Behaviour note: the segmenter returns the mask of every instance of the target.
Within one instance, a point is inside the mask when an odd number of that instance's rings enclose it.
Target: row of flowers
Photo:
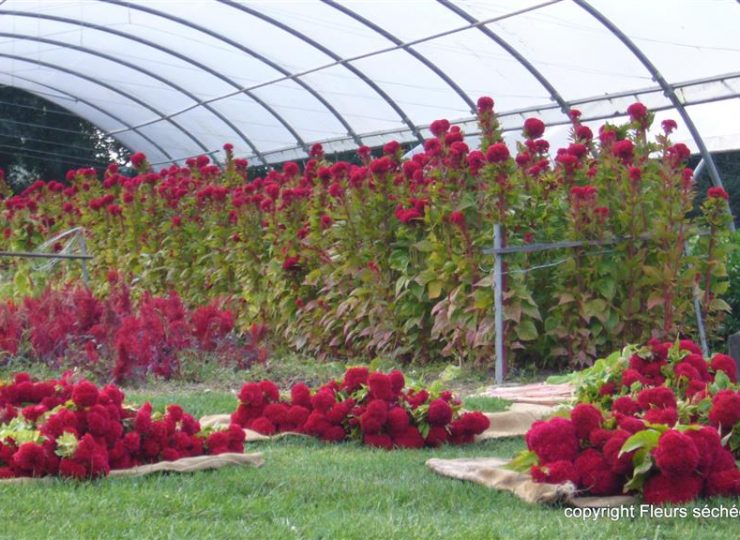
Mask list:
[[[100,388],[88,381],[75,382],[69,376],[36,382],[27,373],[19,373],[10,381],[0,381],[0,478],[58,476],[79,479],[88,479],[107,475],[111,470],[129,468],[143,464],[177,460],[181,458],[244,451],[245,434],[240,426],[232,425],[225,429],[201,429],[199,422],[176,404],[169,405],[165,413],[153,412],[150,402],[137,409],[124,405],[124,392],[114,384]]]
[[[603,124],[596,133],[572,110],[571,144],[551,150],[542,120],[527,118],[516,150],[504,143],[491,97],[478,100],[481,149],[469,148],[462,131],[445,120],[434,121],[423,151],[407,159],[397,141],[388,142],[377,157],[366,146],[358,149],[356,163],[330,161],[318,144],[303,167],[291,161],[259,178],[247,178],[247,162],[236,157],[226,144],[226,167],[221,169],[204,156],[155,171],[140,152],[132,157],[137,176],[127,178],[112,164],[99,180],[94,169],[71,170],[65,182],[37,182],[19,195],[6,197],[0,216],[3,241],[13,249],[30,250],[58,231],[81,225],[88,231],[94,283],[104,291],[106,272],[112,267],[136,277],[137,287],[157,295],[176,288],[190,306],[207,304],[212,298],[228,295],[247,301],[238,314],[241,324],[266,323],[298,349],[312,353],[365,358],[383,354],[424,359],[440,355],[481,361],[492,356],[493,317],[489,259],[482,250],[490,246],[493,223],[502,224],[508,245],[535,241],[594,240],[631,236],[633,243],[617,245],[611,254],[581,248],[565,263],[534,272],[516,271],[553,262],[550,253],[507,255],[505,327],[509,353],[534,358],[564,358],[582,365],[619,343],[642,341],[657,316],[664,336],[692,327],[693,294],[697,291],[710,333],[729,306],[723,301],[727,193],[712,187],[698,217],[689,218],[694,196],[692,171],[686,167],[690,149],[669,139],[677,124],[667,119],[655,141],[647,137],[654,116],[639,102],[629,108],[630,122],[624,125]],[[43,276],[17,271],[10,289],[27,294]],[[700,224],[709,234],[683,249]]]
[[[645,501],[652,504],[683,503],[702,497],[740,495],[740,470],[735,460],[740,453],[740,387],[737,383],[737,368],[733,359],[720,353],[706,360],[695,343],[686,340],[671,344],[655,340],[644,347],[629,347],[579,376],[579,403],[566,415],[535,423],[525,437],[528,449],[515,458],[512,466],[521,470],[529,469],[535,482],[560,483],[571,482],[581,490],[592,495],[612,495],[641,492]]]
[[[448,391],[408,387],[402,372],[395,370],[387,374],[362,367],[348,368],[342,380],[333,380],[312,392],[303,382],[291,386],[289,397],[281,398],[278,387],[271,381],[245,383],[238,396],[238,406],[231,416],[231,422],[265,435],[287,432],[301,433],[331,442],[356,440],[370,446],[387,449],[437,447],[443,444],[464,444],[473,442],[476,436],[490,427],[489,418],[479,412],[462,412],[460,401]]]
[[[149,374],[165,378],[179,376],[182,354],[193,353],[201,357],[209,355],[237,368],[245,368],[251,363],[264,361],[267,357],[267,351],[260,343],[265,333],[264,326],[254,325],[245,333],[237,334],[233,313],[221,302],[215,301],[191,310],[187,308],[176,291],[162,297],[144,293],[136,302],[132,297],[130,289],[118,273],[108,274],[108,295],[100,299],[84,286],[67,286],[59,290],[47,288],[39,297],[28,297],[18,304],[11,301],[0,302],[0,361],[15,356],[44,363],[56,369],[63,367],[78,367],[104,380],[125,381],[140,380]]]

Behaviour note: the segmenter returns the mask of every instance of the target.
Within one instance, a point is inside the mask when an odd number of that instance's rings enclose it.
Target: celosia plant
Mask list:
[[[445,119],[433,122],[423,151],[405,159],[399,144],[390,140],[375,156],[366,146],[358,149],[357,163],[331,162],[317,144],[303,168],[289,161],[257,178],[247,179],[247,163],[226,147],[226,165],[222,170],[204,156],[187,160],[186,165],[154,170],[142,153],[131,158],[138,174],[128,178],[112,165],[99,180],[94,169],[71,170],[65,182],[37,182],[19,195],[4,198],[0,221],[5,249],[30,250],[55,233],[79,225],[86,229],[88,248],[96,257],[90,264],[95,290],[104,290],[109,267],[137,277],[137,288],[158,295],[177,289],[188,306],[206,304],[223,295],[245,302],[235,315],[241,328],[265,322],[295,348],[312,354],[371,358],[379,354],[422,360],[442,356],[481,363],[493,357],[493,302],[489,258],[482,250],[491,244],[492,224],[501,223],[507,245],[568,240],[608,240],[619,236],[633,239],[608,253],[584,247],[554,256],[551,252],[507,255],[506,260],[504,315],[509,360],[545,358],[580,366],[621,343],[647,340],[657,318],[662,339],[693,329],[692,297],[697,290],[711,335],[729,306],[720,297],[727,288],[725,275],[727,200],[714,188],[697,219],[688,218],[694,196],[692,170],[685,169],[689,148],[669,139],[676,122],[663,122],[663,133],[653,141],[647,137],[653,116],[641,103],[629,107],[630,122],[620,126],[605,124],[595,133],[572,111],[571,144],[551,150],[545,124],[537,118],[525,119],[521,141],[514,149],[504,142],[491,97],[478,100],[481,149],[469,148],[462,131]],[[1,289],[26,296],[53,276],[20,267]],[[699,224],[710,234],[691,243]],[[79,272],[74,264],[66,265],[71,274]]]
[[[461,444],[473,442],[476,435],[488,429],[491,421],[481,412],[461,412],[461,403],[448,391],[437,392],[419,388],[407,388],[404,375],[398,369],[387,374],[361,367],[347,369],[342,381],[331,381],[313,392],[302,382],[291,387],[290,397],[281,397],[278,387],[270,381],[246,383],[240,390],[238,407],[231,416],[232,422],[266,435],[284,432],[302,433],[327,441],[359,440],[367,445],[386,449],[436,447],[446,443]]]
[[[693,342],[685,340],[673,344],[654,341],[647,347],[630,347],[578,375],[578,402],[567,418],[557,417],[550,420],[536,422],[526,436],[528,450],[520,454],[512,463],[512,468],[529,471],[536,482],[563,483],[569,480],[580,489],[593,495],[612,495],[641,492],[646,503],[687,503],[701,496],[740,496],[740,473],[734,457],[740,453],[740,392],[734,360],[719,353],[707,361]]]
[[[154,412],[148,402],[138,410],[124,405],[124,393],[116,386],[110,385],[100,388],[88,381],[75,382],[66,375],[56,380],[34,381],[28,374],[19,373],[10,381],[0,381],[0,478],[58,476],[79,479],[89,479],[107,475],[111,470],[131,468],[138,465],[209,454],[213,455],[228,452],[243,452],[244,432],[239,426],[232,424],[226,430],[201,429],[199,422],[177,405],[169,405],[165,414]]]

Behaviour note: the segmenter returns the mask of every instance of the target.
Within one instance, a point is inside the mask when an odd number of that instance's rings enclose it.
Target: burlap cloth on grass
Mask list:
[[[522,436],[527,432],[534,421],[547,417],[555,411],[554,407],[524,403],[514,403],[507,411],[492,413],[485,413],[491,423],[490,429],[477,436],[476,441],[517,436]],[[201,428],[229,426],[230,421],[230,415],[225,414],[203,416],[200,420]],[[301,433],[289,432],[283,432],[270,437],[249,429],[245,429],[247,442],[271,440],[291,436],[307,436]]]
[[[114,478],[139,477],[159,472],[190,473],[200,471],[218,469],[226,466],[241,465],[248,465],[259,467],[263,465],[264,461],[260,453],[245,454],[241,453],[225,453],[217,455],[209,455],[185,458],[174,461],[164,461],[130,468],[110,471],[109,477]],[[19,483],[45,481],[50,481],[52,477],[33,478],[24,477],[20,478],[0,479],[0,483]]]
[[[479,396],[500,398],[515,402],[537,404],[548,406],[555,406],[571,400],[575,392],[575,388],[569,384],[557,384],[535,383],[526,385],[496,386],[489,387],[478,395]]]
[[[581,507],[609,507],[635,504],[637,498],[630,496],[592,497],[578,497],[577,490],[571,482],[557,485],[553,484],[535,483],[530,475],[513,471],[503,468],[507,461],[499,458],[480,458],[438,459],[434,458],[427,461],[426,465],[436,473],[456,479],[475,482],[496,490],[509,491],[527,503],[548,504],[560,503]]]

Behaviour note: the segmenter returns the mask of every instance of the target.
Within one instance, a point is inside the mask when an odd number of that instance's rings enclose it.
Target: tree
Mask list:
[[[86,167],[104,168],[111,161],[125,163],[131,151],[111,137],[107,136],[92,124],[57,105],[33,94],[13,87],[0,87],[0,168],[5,169],[7,181],[16,192],[38,178],[63,180],[68,169]]]

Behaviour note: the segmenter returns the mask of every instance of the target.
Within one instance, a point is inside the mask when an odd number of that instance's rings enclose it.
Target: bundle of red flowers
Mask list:
[[[611,495],[641,491],[646,502],[655,504],[688,502],[702,496],[740,496],[740,473],[733,454],[740,450],[740,395],[735,364],[732,358],[719,354],[705,360],[694,342],[684,340],[673,344],[653,341],[646,347],[629,347],[577,375],[579,402],[567,418],[559,417],[535,423],[526,436],[528,449],[515,459],[512,466],[521,470],[529,469],[535,482],[560,483],[570,481],[579,488],[594,495]]]
[[[362,367],[355,367],[347,370],[341,381],[333,380],[313,392],[303,383],[295,384],[290,391],[290,398],[281,398],[278,387],[271,381],[245,383],[238,395],[239,404],[232,416],[232,422],[266,435],[282,432],[304,433],[326,441],[361,440],[364,444],[385,449],[435,447],[446,443],[461,444],[473,442],[475,436],[489,428],[489,418],[479,412],[461,412],[461,403],[449,392],[407,387],[404,375],[396,369],[388,374]]]
[[[124,406],[124,394],[115,384],[100,388],[88,381],[74,382],[67,375],[55,380],[35,381],[26,373],[19,373],[9,382],[0,382],[0,478],[31,476],[36,477],[52,475],[81,479],[105,476],[113,469],[123,469],[147,463],[176,460],[185,457],[243,451],[244,432],[239,426],[231,424],[225,431],[201,430],[199,423],[178,405],[169,405],[165,414],[153,412],[149,402],[138,410]]]

